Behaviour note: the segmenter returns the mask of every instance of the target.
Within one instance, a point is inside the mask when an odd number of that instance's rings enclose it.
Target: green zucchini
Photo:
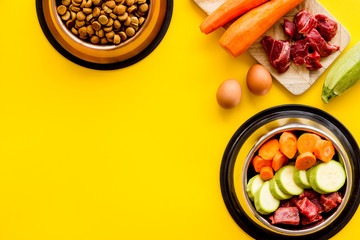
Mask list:
[[[247,185],[246,190],[250,199],[253,201],[254,201],[254,197],[257,191],[259,191],[264,182],[261,178],[259,174],[253,177],[249,180]]]
[[[280,200],[277,199],[271,194],[270,189],[269,181],[266,181],[262,186],[259,191],[256,192],[254,199],[255,207],[257,211],[261,214],[265,215],[269,214],[273,212],[278,208],[280,204]]]
[[[347,52],[339,59],[331,69],[328,74],[325,80],[322,91],[321,97],[323,102],[326,103],[332,98],[337,96],[343,93],[357,82],[360,78],[360,40]]]

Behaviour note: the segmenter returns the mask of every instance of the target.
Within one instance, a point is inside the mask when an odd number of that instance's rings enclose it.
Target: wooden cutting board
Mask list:
[[[295,95],[299,95],[303,93],[312,86],[312,85],[334,61],[346,47],[350,41],[350,34],[320,3],[315,0],[305,0],[294,9],[288,13],[281,19],[251,46],[248,50],[249,54],[253,56],[258,62],[267,68],[274,78],[280,82],[285,88]],[[335,37],[330,42],[330,44],[334,44],[340,46],[340,50],[325,58],[322,57],[320,61],[323,67],[316,71],[308,71],[304,65],[300,66],[296,66],[291,60],[291,65],[288,71],[280,75],[271,65],[268,59],[268,57],[260,42],[263,36],[269,35],[278,40],[284,40],[288,39],[284,32],[283,24],[285,19],[291,20],[292,22],[297,12],[303,9],[307,9],[311,14],[324,14],[338,23],[338,31]],[[194,0],[196,4],[208,14],[212,13],[217,8],[226,0]]]

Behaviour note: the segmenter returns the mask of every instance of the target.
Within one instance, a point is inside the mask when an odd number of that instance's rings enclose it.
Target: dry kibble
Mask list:
[[[112,26],[114,22],[115,21],[111,18],[109,18],[109,20],[107,24],[105,25],[108,27]]]
[[[149,2],[154,0],[69,0],[56,0],[57,6],[56,10],[67,28],[75,35],[79,38],[93,44],[100,44],[104,45],[109,44],[113,44],[117,45],[134,36],[139,29],[144,23],[149,10]]]
[[[127,6],[131,6],[134,5],[135,1],[136,0],[127,0],[125,1]]]
[[[139,26],[142,26],[143,22],[144,24],[145,18],[144,17],[140,17],[139,20]]]
[[[96,31],[100,30],[101,29],[101,25],[98,21],[94,21],[92,24],[92,28]]]
[[[93,10],[92,15],[95,17],[99,17],[100,15],[100,11],[101,11],[99,7],[95,7]]]
[[[85,14],[81,11],[77,13],[77,20],[81,21],[85,20],[86,17]]]
[[[60,5],[57,9],[58,14],[60,15],[64,15],[67,11],[67,7],[63,5]]]
[[[125,32],[124,31],[120,31],[122,32],[119,32],[119,35],[121,39],[121,41],[125,41],[127,38],[127,36]]]
[[[126,28],[125,32],[128,37],[131,37],[135,35],[135,29],[133,27],[130,27]]]
[[[124,21],[128,19],[128,14],[126,11],[124,14],[118,17],[118,18],[120,21]]]
[[[71,15],[69,11],[65,11],[67,12],[61,17],[63,19],[61,20],[68,21],[70,19]]]
[[[111,0],[106,2],[106,6],[107,6],[112,9],[114,9],[116,6],[116,4],[114,0]]]
[[[98,21],[101,23],[99,24],[106,25],[108,23],[108,19],[106,15],[100,15],[98,19]]]
[[[61,1],[62,5],[69,6],[71,4],[71,0],[63,0]]]
[[[145,4],[141,4],[139,7],[139,11],[143,13],[147,12],[149,8],[148,4],[144,3]]]
[[[99,44],[100,42],[100,38],[97,36],[93,36],[90,41],[94,44]]]
[[[93,8],[83,8],[83,13],[87,14],[85,15],[91,14],[93,10],[91,9]]]
[[[116,34],[115,36],[114,34],[113,43],[118,45],[119,43],[120,45],[121,40],[120,36]]]
[[[105,35],[107,39],[112,39],[115,35],[114,31],[112,31],[105,34]]]

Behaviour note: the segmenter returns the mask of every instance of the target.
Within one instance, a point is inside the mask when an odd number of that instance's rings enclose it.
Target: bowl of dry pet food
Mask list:
[[[96,69],[115,69],[125,67],[137,62],[147,56],[160,42],[164,36],[167,30],[171,19],[173,3],[172,0],[36,0],[38,17],[41,26],[44,33],[50,42],[63,56],[76,63],[83,66]]]
[[[359,193],[360,169],[360,150],[355,140],[349,131],[335,118],[322,110],[302,105],[283,105],[267,109],[253,116],[238,129],[229,142],[223,157],[220,175],[220,183],[224,201],[229,212],[237,224],[246,232],[255,239],[329,239],[342,229],[350,220],[358,207],[360,199]]]

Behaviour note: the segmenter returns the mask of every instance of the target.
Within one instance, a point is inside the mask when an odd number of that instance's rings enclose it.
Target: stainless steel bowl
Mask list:
[[[285,105],[268,109],[254,116],[241,126],[230,141],[225,152],[221,168],[220,181],[224,201],[230,213],[239,226],[250,235],[256,239],[287,239],[292,238],[301,239],[305,239],[310,237],[316,239],[328,239],[342,229],[351,218],[357,209],[359,202],[359,190],[360,172],[359,167],[360,153],[359,148],[355,140],[344,126],[334,118],[321,110],[306,106],[298,105]],[[305,227],[283,226],[277,226],[270,224],[266,217],[258,214],[246,193],[246,183],[251,176],[248,176],[250,163],[253,156],[264,141],[286,130],[294,130],[314,132],[331,141],[332,141],[337,151],[337,157],[344,166],[347,175],[346,184],[342,189],[343,201],[331,215],[324,216],[323,222]]]

